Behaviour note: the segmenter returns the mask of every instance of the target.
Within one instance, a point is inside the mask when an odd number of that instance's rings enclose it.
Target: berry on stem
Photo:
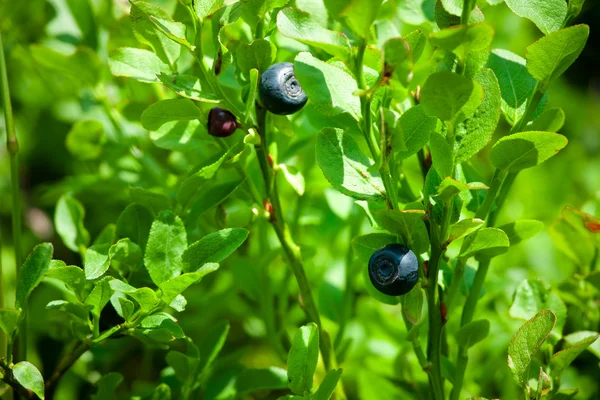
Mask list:
[[[394,296],[404,295],[410,291],[416,284],[418,280],[418,272],[419,262],[414,252],[405,246],[400,244],[390,244],[385,247],[374,252],[369,261],[368,266],[369,277],[374,287],[379,291],[387,295]]]
[[[230,111],[223,109],[219,107],[215,107],[210,110],[208,118],[208,133],[213,136],[218,137],[226,137],[231,136],[234,132],[239,126],[235,117]]]
[[[293,64],[288,62],[276,63],[270,67],[262,74],[259,89],[259,94],[261,102],[266,109],[273,114],[284,115],[292,114],[300,110],[307,103],[307,97],[294,75]]]

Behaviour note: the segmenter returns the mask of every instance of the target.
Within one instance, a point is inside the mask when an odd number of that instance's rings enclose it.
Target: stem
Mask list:
[[[476,213],[476,218],[483,219],[487,217],[490,211],[495,199],[506,176],[506,172],[498,169],[496,169],[491,182],[489,191],[487,193],[484,201],[479,208]]]
[[[11,187],[12,203],[12,228],[13,242],[17,275],[17,280],[19,279],[20,269],[23,263],[23,259],[21,227],[21,206],[19,176],[19,164],[18,157],[19,145],[14,122],[10,94],[4,48],[1,30],[0,32],[0,74],[2,98],[7,134],[7,148],[10,158]],[[20,333],[19,342],[18,360],[25,360],[27,356],[27,317],[26,313],[27,305],[23,304],[23,319],[19,329]]]
[[[496,170],[488,193],[484,202],[477,213],[477,217],[484,219],[487,218],[487,226],[494,226],[500,211],[516,178],[518,172],[501,173]],[[480,261],[470,293],[468,294],[461,319],[461,328],[472,321],[485,279],[491,263],[491,259],[487,258]],[[468,363],[468,348],[459,345],[455,375],[455,382],[451,394],[450,399],[455,400],[459,399],[466,370]],[[545,93],[545,89],[541,88],[538,81],[529,101],[525,114],[510,132],[512,134],[520,132],[531,119]],[[496,208],[491,211],[491,205],[495,200]]]
[[[268,146],[266,127],[266,110],[257,103],[255,104],[258,127],[258,132],[261,139],[261,143],[255,146],[255,148],[265,182],[266,194],[265,203],[271,204],[271,214],[270,221],[274,229],[284,251],[289,261],[298,285],[304,308],[309,320],[317,324],[320,334],[320,345],[326,369],[329,370],[332,362],[331,356],[332,352],[331,348],[331,344],[326,338],[323,331],[320,316],[307,278],[305,272],[299,247],[295,243],[291,235],[289,228],[285,222],[283,215],[277,184],[272,166],[270,165],[267,152]]]
[[[50,399],[54,397],[54,393],[56,389],[58,383],[62,377],[73,365],[90,347],[90,345],[86,343],[80,343],[75,345],[71,351],[67,353],[59,363],[53,373],[51,377],[46,381],[45,388],[45,396]]]
[[[439,263],[443,255],[446,238],[451,215],[451,209],[448,201],[444,206],[441,227],[434,223],[431,226],[431,246],[432,252],[428,267],[427,299],[429,312],[429,324],[427,350],[427,357],[429,364],[429,379],[430,387],[436,400],[444,400],[443,380],[441,372],[441,335],[443,327],[440,305],[440,300],[438,288]]]
[[[371,103],[372,99],[371,95],[364,94],[360,96],[361,108],[363,118],[362,119],[363,125],[362,130],[372,155],[377,163],[378,162],[379,154],[379,148],[371,126]],[[356,61],[356,76],[359,87],[363,91],[367,89],[366,82],[363,71],[363,61],[366,48],[366,40],[362,39],[360,43],[358,50]]]

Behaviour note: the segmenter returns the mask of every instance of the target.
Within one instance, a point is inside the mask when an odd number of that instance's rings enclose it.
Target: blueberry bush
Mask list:
[[[594,399],[600,394],[600,218],[600,131],[596,41],[588,39],[600,16],[594,1],[573,0],[32,0],[0,2],[0,67],[2,111],[0,159],[0,380],[1,396],[28,399],[367,399]]]

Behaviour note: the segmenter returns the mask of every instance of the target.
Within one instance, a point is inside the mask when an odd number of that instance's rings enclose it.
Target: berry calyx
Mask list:
[[[308,99],[305,92],[304,92],[294,74],[293,64],[288,62],[276,63],[270,67],[262,74],[259,89],[259,94],[261,102],[266,109],[273,114],[284,115],[292,114],[300,110],[306,103]]]
[[[234,132],[239,126],[237,122],[236,118],[230,111],[223,109],[219,107],[215,107],[210,110],[208,118],[208,133],[213,136],[218,137],[226,137],[231,136]]]
[[[382,293],[392,296],[397,296],[406,294],[415,286],[418,280],[418,272],[419,262],[414,252],[405,246],[400,244],[390,244],[385,247],[374,252],[369,261],[368,266],[368,271],[371,282],[376,289]]]

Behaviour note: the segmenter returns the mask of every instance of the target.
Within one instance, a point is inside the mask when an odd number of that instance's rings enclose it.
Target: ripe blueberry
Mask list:
[[[419,264],[416,256],[413,251],[401,244],[390,244],[385,247],[374,252],[369,261],[368,268],[369,275],[372,285],[379,291],[387,295],[396,296],[403,295],[409,292],[416,284],[418,280],[418,270]]]
[[[307,97],[298,82],[294,74],[293,68],[293,64],[288,62],[276,63],[270,67],[262,74],[259,89],[260,100],[265,108],[273,114],[284,115],[292,114],[300,110],[307,103]]]
[[[234,115],[230,111],[223,109],[219,107],[215,107],[210,110],[208,118],[208,133],[213,136],[220,137],[226,137],[231,136],[238,127],[238,124]]]

